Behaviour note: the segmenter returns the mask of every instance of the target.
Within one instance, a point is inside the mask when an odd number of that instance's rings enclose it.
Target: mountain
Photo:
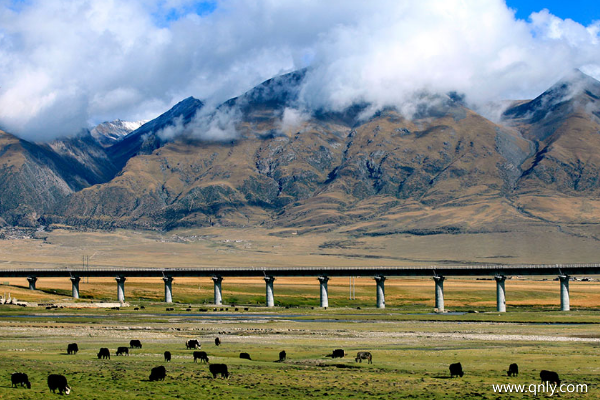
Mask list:
[[[104,122],[91,129],[90,134],[102,147],[109,147],[119,141],[133,131],[137,129],[148,121],[135,121],[137,122],[123,121],[119,119],[109,122]]]
[[[503,123],[516,129],[536,146],[536,152],[529,160],[518,186],[521,192],[531,190],[554,193],[596,195],[600,186],[599,176],[600,156],[598,149],[600,145],[600,82],[578,71],[574,71],[535,99],[515,106],[505,111]]]
[[[114,177],[117,171],[108,158],[102,147],[87,133],[81,136],[40,144],[27,142],[5,132],[0,131],[0,189],[0,216],[9,223],[28,226],[37,225],[39,218],[66,200],[69,195],[91,185],[106,182]]]
[[[47,176],[51,173],[40,169],[44,161],[55,178],[42,179],[41,191],[49,191],[55,186],[65,189],[45,203],[36,198],[6,205],[0,216],[11,215],[11,211],[27,204],[47,221],[94,228],[126,228],[167,229],[204,226],[287,227],[301,232],[338,230],[350,235],[427,234],[526,231],[531,228],[560,229],[578,235],[596,235],[591,227],[600,222],[598,194],[600,158],[600,83],[576,70],[534,100],[516,102],[504,112],[501,123],[494,123],[466,107],[459,95],[432,96],[413,118],[407,119],[391,107],[364,118],[368,104],[358,104],[338,112],[302,109],[298,99],[306,69],[271,79],[210,111],[199,99],[187,98],[154,120],[148,122],[105,149],[91,135],[58,144],[28,144],[13,137],[23,149],[36,148],[37,152],[21,150],[19,154],[35,167],[34,176]],[[78,166],[69,172],[60,167],[64,162]],[[0,153],[0,163],[7,158],[8,150]],[[14,174],[13,182],[28,178]]]
[[[188,97],[155,119],[144,124],[137,129],[131,132],[109,148],[108,151],[113,162],[121,169],[129,159],[139,154],[149,154],[161,145],[163,141],[157,134],[166,128],[172,126],[188,124],[196,114],[204,105],[201,101],[192,97]]]
[[[517,184],[515,194],[518,206],[525,212],[545,220],[556,220],[557,215],[571,222],[596,221],[595,210],[596,199],[600,192],[600,82],[576,70],[558,82],[535,99],[514,106],[506,110],[503,116],[503,123],[517,130],[535,146],[535,152],[524,165],[524,171]]]
[[[153,152],[132,157],[118,176],[110,182],[83,190],[73,195],[59,213],[67,217],[67,223],[95,226],[150,227],[168,228],[216,224],[225,225],[282,224],[288,226],[317,226],[343,224],[372,219],[374,215],[384,215],[389,208],[410,205],[426,212],[428,207],[475,204],[485,199],[496,202],[512,189],[521,172],[520,166],[530,154],[530,144],[516,132],[494,124],[449,97],[444,98],[440,105],[425,112],[411,122],[392,109],[382,111],[366,121],[359,121],[357,109],[338,113],[319,112],[305,118],[296,130],[285,132],[281,124],[284,111],[296,106],[296,93],[304,75],[303,71],[267,81],[244,95],[226,102],[217,112],[237,110],[239,138],[225,143],[198,140],[192,135],[157,145]],[[362,207],[376,200],[378,205],[365,214]],[[121,147],[129,137],[139,136],[143,126],[115,147]],[[161,127],[167,124],[166,114],[159,119]]]
[[[523,102],[507,109],[503,114],[504,122],[519,128],[527,139],[548,143],[554,141],[557,128],[567,120],[575,117],[577,113],[596,118],[600,117],[598,100],[600,100],[600,82],[578,70],[574,70],[546,91],[531,101]]]

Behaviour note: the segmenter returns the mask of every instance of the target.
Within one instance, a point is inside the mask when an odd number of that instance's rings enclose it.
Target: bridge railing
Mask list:
[[[246,267],[232,266],[217,267],[213,266],[163,268],[104,266],[87,267],[69,266],[64,266],[44,268],[0,268],[0,276],[24,277],[31,276],[67,276],[71,275],[84,276],[146,276],[150,277],[164,275],[204,276],[210,274],[222,274],[233,276],[237,274],[253,276],[268,275],[306,275],[331,274],[344,276],[342,274],[366,276],[376,274],[427,276],[444,275],[488,275],[496,273],[503,273],[515,275],[528,274],[537,275],[575,272],[579,273],[600,274],[600,263],[570,263],[568,264],[493,264],[471,265],[439,265],[417,266],[286,266],[264,267],[250,266]]]

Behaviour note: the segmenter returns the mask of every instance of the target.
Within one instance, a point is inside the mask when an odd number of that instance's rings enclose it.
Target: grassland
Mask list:
[[[64,373],[73,389],[72,397],[85,399],[196,398],[267,399],[341,398],[497,399],[491,384],[512,383],[527,384],[538,383],[540,369],[557,370],[565,383],[587,383],[588,395],[566,395],[565,398],[596,398],[600,385],[598,357],[600,338],[596,312],[577,312],[566,318],[567,324],[515,323],[497,323],[503,318],[494,313],[481,314],[482,322],[451,321],[455,316],[436,316],[437,321],[403,320],[409,315],[400,309],[387,310],[342,308],[329,310],[252,308],[247,312],[187,312],[179,305],[173,313],[165,313],[164,305],[147,303],[145,310],[29,310],[7,305],[0,309],[0,351],[2,355],[0,397],[8,399],[35,399],[49,394],[44,380],[49,373]],[[230,379],[212,379],[207,366],[194,363],[190,350],[185,350],[184,342],[191,338],[199,339],[211,362],[226,362],[232,375]],[[9,373],[22,370],[28,373],[33,386],[31,390],[10,388]],[[521,320],[553,320],[561,316],[555,312],[517,312],[512,315]],[[143,349],[133,349],[130,356],[114,357],[116,347],[126,345],[133,338],[142,340]],[[164,364],[169,374],[164,382],[148,382],[150,368]],[[447,365],[461,361],[465,371],[464,378],[450,379]],[[365,350],[373,352],[373,364],[355,363],[353,354]],[[507,378],[505,371],[511,362],[518,362],[521,372],[518,378]],[[113,355],[111,360],[97,360],[96,353],[100,347],[109,347]],[[335,348],[344,348],[349,355],[341,360],[325,357]],[[66,355],[66,344],[77,341],[81,350],[76,356]],[[286,350],[289,359],[282,363],[276,362],[280,350]],[[172,351],[173,359],[169,364],[163,361],[164,350]],[[240,360],[238,356],[241,351],[251,353],[252,361]],[[529,398],[531,395],[502,395],[502,398]],[[224,343],[219,347],[215,347],[213,340],[218,335]],[[579,324],[582,319],[594,323]]]
[[[56,229],[50,232],[36,232],[33,239],[1,240],[0,266],[6,268],[80,265],[83,254],[90,256],[90,266],[165,267],[215,266],[367,266],[474,264],[563,263],[591,263],[600,260],[600,247],[595,237],[581,232],[569,233],[568,227],[497,233],[477,233],[465,235],[442,234],[425,236],[402,234],[390,234],[378,236],[355,236],[342,231],[303,234],[294,229],[268,229],[257,227],[242,229],[216,227],[194,230],[181,230],[163,233],[150,231],[138,232],[119,230],[111,232],[75,232],[64,229]]]
[[[204,305],[212,298],[212,283],[206,279],[174,284],[175,302],[170,312],[161,300],[162,286],[158,279],[131,279],[125,284],[131,306],[115,310],[99,308],[68,308],[91,300],[70,301],[68,297],[69,283],[63,279],[40,279],[37,286],[43,290],[30,291],[16,278],[3,288],[17,298],[64,304],[65,308],[48,310],[43,307],[0,306],[0,353],[2,357],[0,385],[0,399],[33,399],[48,394],[45,379],[49,373],[64,373],[73,389],[72,397],[88,399],[184,399],[211,398],[253,399],[357,398],[402,399],[498,399],[492,384],[513,383],[528,385],[538,383],[540,369],[556,370],[565,383],[587,383],[589,394],[566,394],[563,398],[595,398],[600,387],[598,351],[600,347],[600,315],[596,310],[598,282],[572,282],[571,289],[574,311],[567,313],[558,311],[558,283],[551,281],[512,280],[507,282],[509,313],[492,312],[495,282],[456,278],[448,281],[446,287],[447,305],[453,311],[479,311],[444,314],[433,313],[433,283],[425,278],[386,281],[387,309],[373,308],[374,283],[366,279],[357,279],[356,300],[348,300],[347,282],[330,281],[330,309],[312,307],[318,303],[317,284],[315,279],[288,278],[276,280],[276,299],[287,307],[266,308],[256,304],[264,302],[264,282],[257,280],[228,279],[224,288],[224,300],[238,299],[236,307]],[[232,375],[228,380],[212,379],[207,366],[194,363],[190,350],[185,349],[184,342],[192,338],[199,339],[212,362],[226,363]],[[114,280],[100,279],[81,284],[83,294],[95,300],[114,300],[115,285]],[[16,371],[28,372],[33,385],[31,390],[10,388],[9,374]],[[130,339],[140,339],[145,346],[126,357],[113,356],[117,347],[127,345]],[[150,368],[164,364],[169,374],[164,382],[148,382]],[[448,364],[459,361],[467,373],[463,378],[449,379]],[[374,364],[356,363],[352,356],[358,351],[371,351]],[[100,347],[109,347],[113,355],[112,360],[97,360],[96,353]],[[348,354],[347,358],[334,360],[325,356],[336,348],[344,348]],[[505,372],[511,362],[519,363],[520,376],[508,379]],[[66,344],[77,341],[81,350],[76,356],[65,355]],[[289,359],[282,363],[276,362],[280,350],[286,350]],[[531,398],[530,394],[504,394],[500,398]],[[172,351],[173,362],[163,363],[164,350]],[[241,360],[238,356],[241,351],[250,353],[253,361]],[[216,347],[213,340],[219,336],[223,346]]]
[[[80,284],[81,301],[70,300],[70,280],[62,278],[39,278],[36,291],[29,291],[25,278],[1,278],[0,294],[31,302],[56,302],[66,308],[0,306],[0,399],[36,399],[49,396],[45,381],[49,373],[64,373],[73,388],[72,397],[86,399],[177,399],[220,398],[243,399],[369,398],[392,399],[495,399],[532,398],[531,394],[494,394],[491,384],[503,383],[538,384],[540,369],[556,370],[566,383],[588,383],[588,394],[564,395],[560,398],[597,398],[600,384],[600,313],[600,282],[570,282],[572,313],[559,312],[559,284],[548,277],[506,280],[507,313],[495,313],[495,281],[450,277],[444,282],[446,309],[460,313],[434,314],[434,284],[430,278],[391,278],[386,281],[386,310],[375,309],[375,281],[367,278],[356,279],[356,300],[349,300],[348,278],[332,278],[329,282],[329,310],[318,309],[319,287],[316,278],[277,278],[275,282],[275,309],[264,308],[265,286],[262,279],[225,278],[222,297],[227,305],[212,311],[213,285],[209,278],[177,278],[173,283],[174,311],[166,311],[162,279],[129,277],[125,285],[125,296],[130,305],[119,310],[70,308],[93,301],[115,301],[117,284],[110,278],[83,279]],[[299,234],[291,230],[231,230],[219,228],[199,231],[158,232],[73,232],[61,230],[37,233],[35,239],[1,240],[0,262],[4,268],[79,266],[82,254],[90,255],[90,266],[167,267],[238,265],[411,265],[492,262],[526,263],[594,261],[598,250],[595,241],[552,232],[545,236],[555,241],[497,234],[421,237],[401,235],[356,238],[335,234]],[[197,337],[212,361],[228,364],[232,378],[212,380],[206,365],[196,364],[183,342]],[[95,355],[100,347],[109,347],[113,353],[134,338],[142,340],[144,347],[128,356],[99,361]],[[33,389],[10,388],[10,372],[28,372]],[[148,382],[151,367],[165,365],[169,375],[164,382]],[[460,361],[466,373],[463,378],[449,379],[448,364]],[[355,363],[352,355],[363,350],[373,352],[374,364]],[[518,378],[507,378],[506,370],[511,362],[518,362],[521,372]],[[348,357],[334,360],[325,356],[337,347],[346,349]],[[77,341],[81,350],[75,357],[66,355],[66,345]],[[173,352],[173,362],[164,364],[162,353],[166,350]],[[288,353],[287,362],[275,363],[281,349]],[[238,359],[241,351],[250,352],[252,361]],[[218,335],[224,344],[215,348],[213,340]]]

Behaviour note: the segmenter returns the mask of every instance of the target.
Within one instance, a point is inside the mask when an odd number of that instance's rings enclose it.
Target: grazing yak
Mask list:
[[[124,355],[129,355],[129,348],[125,347],[118,347],[116,354],[117,356]]]
[[[11,387],[16,387],[20,384],[23,387],[27,387],[29,390],[31,387],[31,385],[28,379],[28,375],[24,373],[20,373],[16,372],[18,373],[13,373],[11,376],[11,383],[12,383]]]
[[[244,359],[251,360],[251,358],[249,354],[244,352],[242,353],[240,353],[239,357],[240,359]]]
[[[142,348],[142,344],[141,344],[140,340],[130,340],[130,348],[137,348],[141,349]]]
[[[338,358],[342,358],[345,357],[346,353],[343,349],[337,349],[333,350],[332,354],[327,355],[326,357]]]
[[[186,342],[186,349],[197,349],[201,348],[201,345],[197,339],[191,339]]]
[[[279,353],[279,362],[282,362],[286,360],[287,358],[287,354],[285,350],[284,350]]]
[[[79,351],[77,343],[70,343],[72,344],[68,344],[67,350],[67,354],[71,355],[72,354],[77,354],[78,350]]]
[[[542,370],[540,373],[540,377],[542,382],[548,382],[553,383],[560,386],[561,380],[559,379],[559,375],[555,372],[554,371]]]
[[[206,352],[202,351],[195,351],[194,353],[193,351],[194,362],[197,362],[198,359],[200,359],[200,362],[204,362],[208,363],[209,361],[209,359]]]
[[[218,346],[222,343],[221,342],[218,336],[216,339],[215,337],[215,345]]]
[[[106,359],[106,358],[110,359],[110,352],[108,348],[100,348],[98,355],[97,353],[98,359]]]
[[[369,352],[358,352],[356,358],[355,357],[355,362],[362,362],[363,359],[368,360],[368,364],[372,364],[372,354]]]
[[[463,372],[461,362],[457,363],[450,364],[449,368],[451,377],[452,379],[454,376],[458,376],[462,377],[464,376],[464,372]]]
[[[159,380],[164,381],[164,380],[166,376],[166,370],[164,366],[157,366],[159,367],[152,368],[149,378],[150,381],[157,381]]]
[[[48,376],[47,384],[50,390],[55,394],[57,389],[62,396],[63,393],[69,396],[71,388],[68,386],[66,376],[56,374],[52,374]]]
[[[509,377],[513,376],[514,377],[518,376],[519,371],[518,369],[518,365],[515,363],[510,364],[508,371],[507,372],[507,373]]]
[[[214,379],[216,379],[217,375],[220,374],[222,378],[229,378],[229,373],[227,367],[227,365],[223,364],[210,364],[209,366],[209,370],[212,374]]]
[[[166,351],[165,350],[164,355],[165,362],[170,362],[171,360],[171,355],[170,351]]]

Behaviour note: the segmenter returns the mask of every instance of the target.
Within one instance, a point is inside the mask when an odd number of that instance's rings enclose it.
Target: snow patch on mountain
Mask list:
[[[102,123],[93,128],[90,132],[91,136],[103,146],[107,147],[121,140],[122,138],[140,127],[148,121],[137,121],[133,122],[129,121],[123,121],[118,119],[116,120]]]

